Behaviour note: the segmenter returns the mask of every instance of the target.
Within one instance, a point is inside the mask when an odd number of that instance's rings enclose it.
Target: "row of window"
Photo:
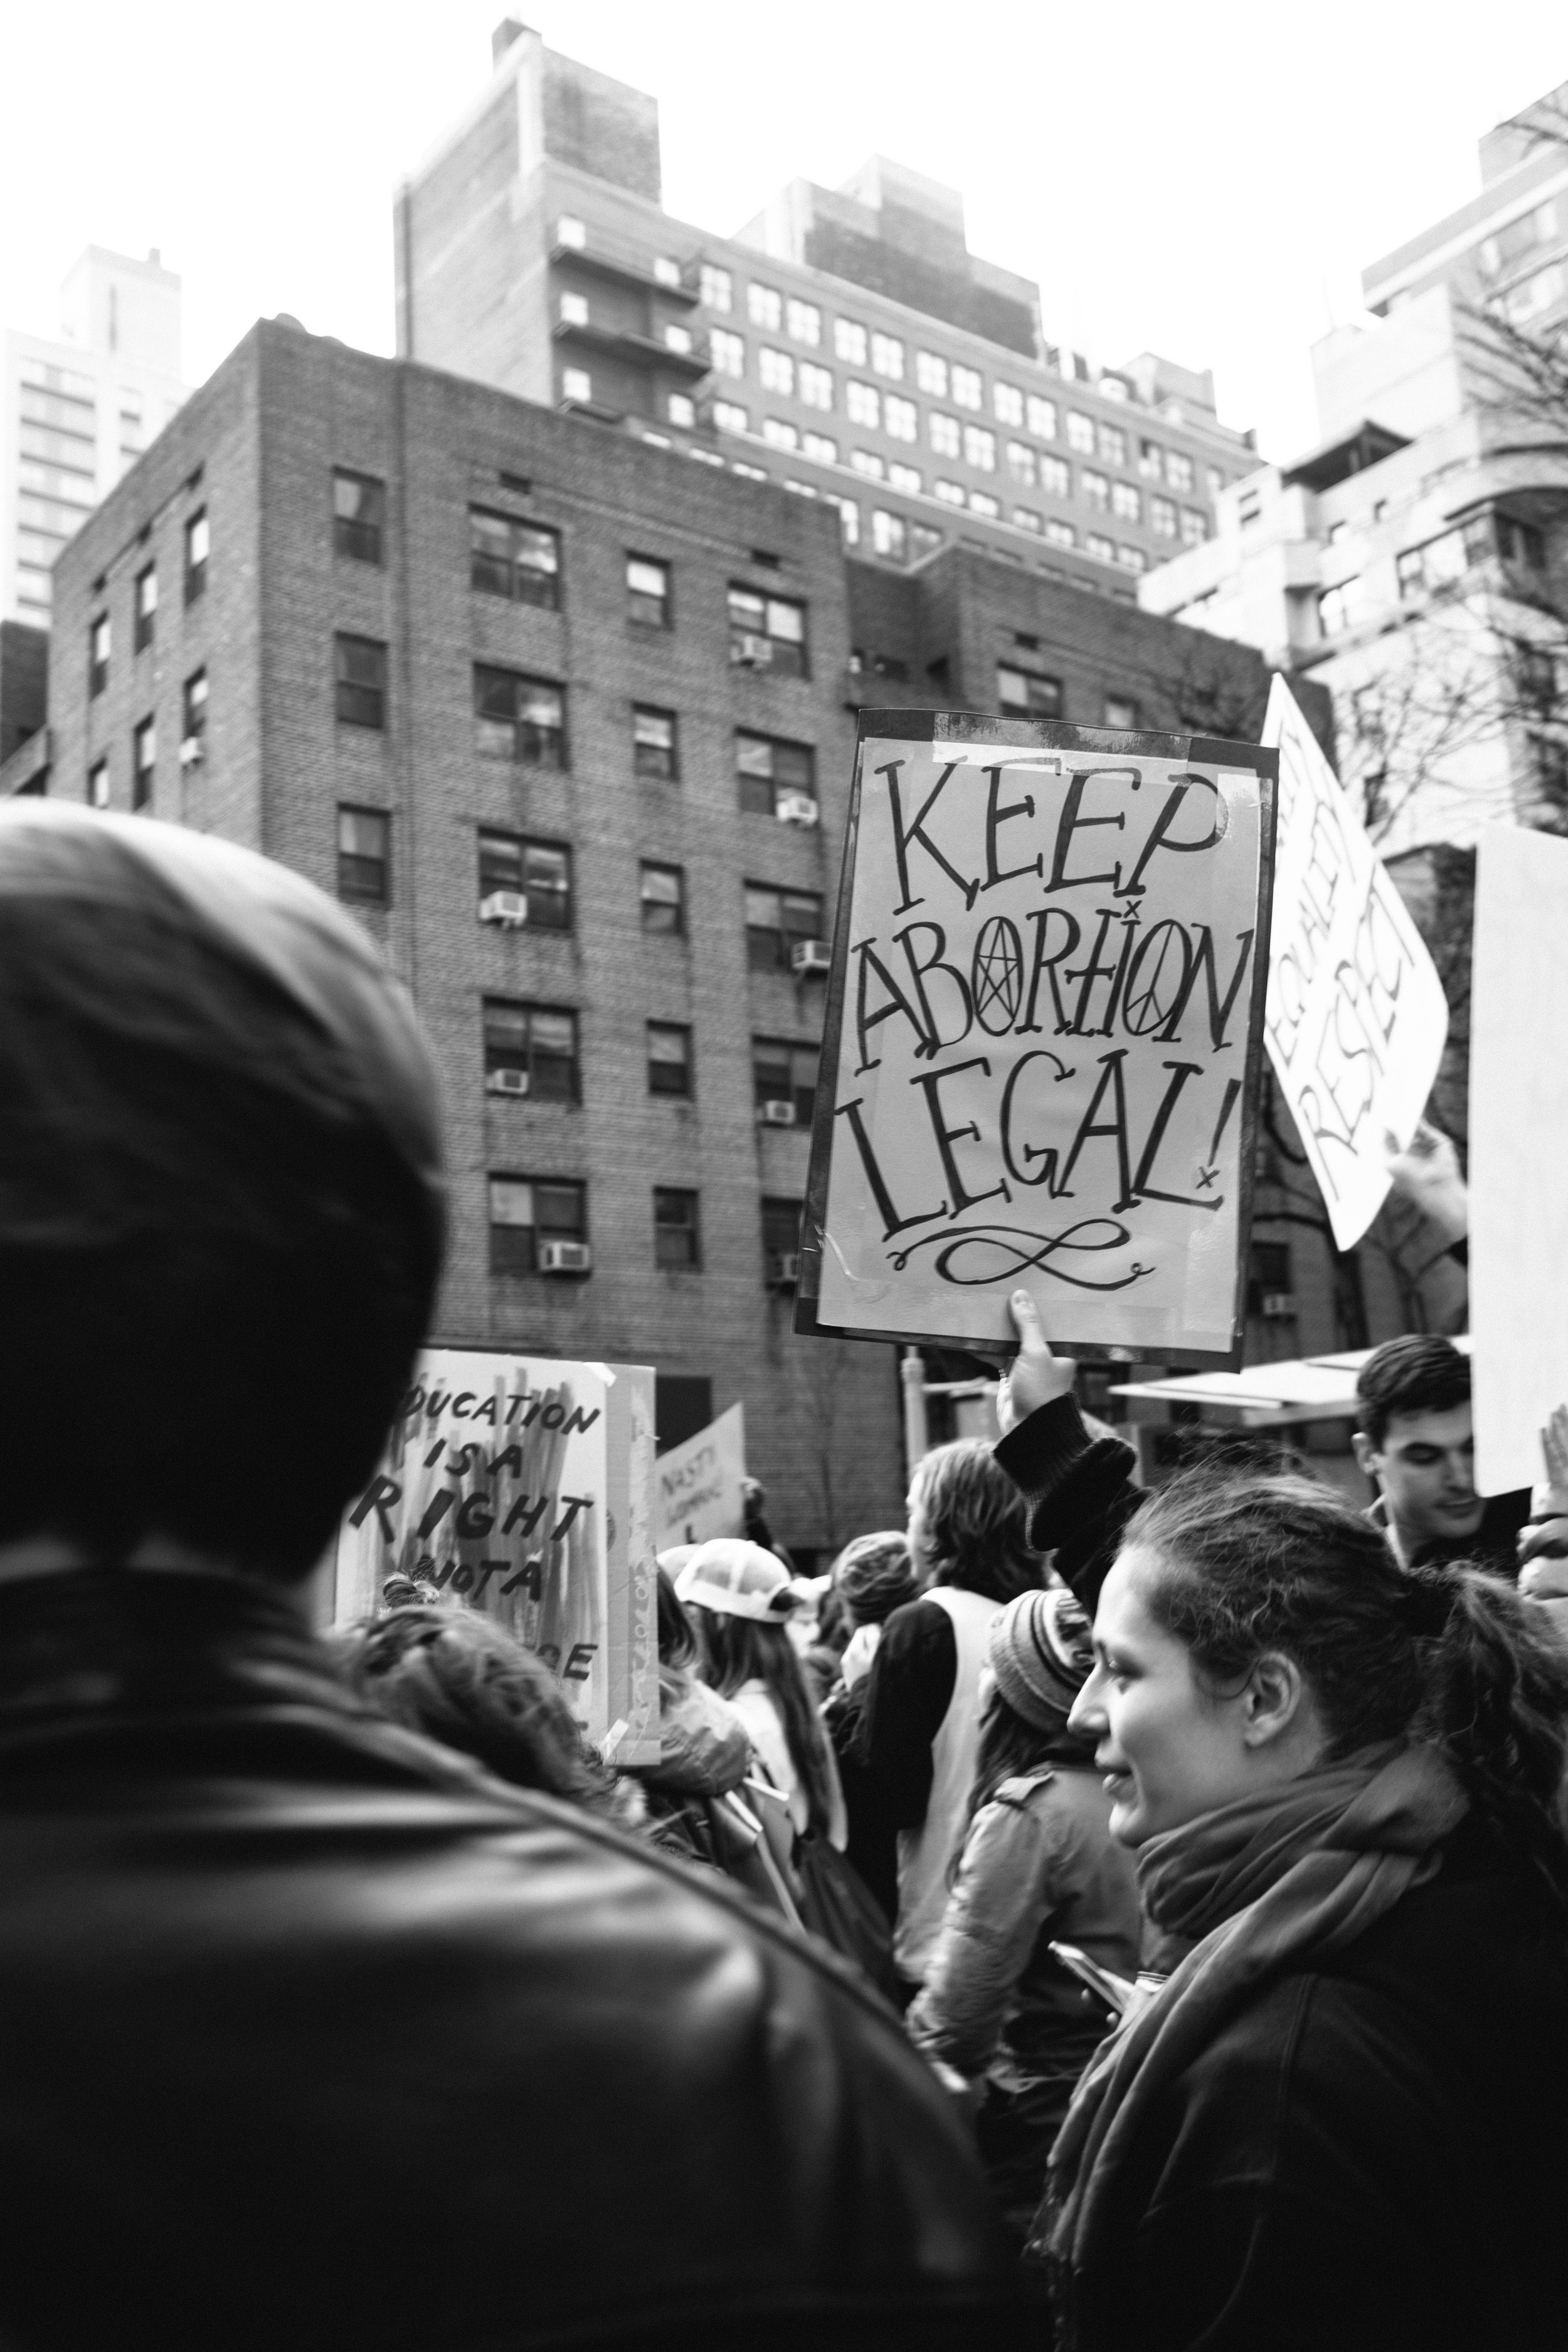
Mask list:
[[[1457,585],[1474,567],[1498,559],[1530,571],[1540,571],[1545,563],[1545,541],[1539,528],[1494,509],[1485,509],[1414,548],[1399,551],[1394,562],[1400,602],[1415,603]],[[1320,625],[1324,636],[1342,635],[1370,616],[1374,604],[1366,580],[1357,574],[1321,592],[1319,598]]]
[[[1004,717],[1060,720],[1066,716],[1062,680],[1008,664],[999,664],[996,672],[997,708]],[[1132,697],[1118,694],[1105,696],[1100,722],[1107,728],[1122,731],[1135,731],[1140,726],[1139,704]]]
[[[183,683],[181,701],[180,765],[183,771],[198,763],[204,756],[208,710],[208,680],[205,668],[197,670]],[[156,719],[150,714],[133,728],[132,737],[132,808],[138,812],[147,809],[153,801],[158,754]],[[87,795],[89,805],[101,810],[110,804],[110,765],[108,754],[103,753],[89,768]]]
[[[184,535],[184,602],[188,607],[205,594],[210,547],[209,525],[205,509],[186,520]],[[149,563],[135,574],[132,595],[132,646],[137,653],[152,646],[155,640],[158,603],[158,575],[156,563]],[[112,645],[112,622],[108,612],[100,609],[89,621],[88,686],[89,698],[102,694],[109,682]]]
[[[576,1104],[582,1099],[578,1015],[574,1009],[523,1001],[486,998],[481,1004],[486,1093],[531,1103]],[[815,1107],[819,1055],[816,1044],[753,1036],[752,1045],[753,1102],[761,1117],[770,1125],[810,1127]],[[649,1095],[690,1101],[697,1091],[690,1024],[649,1020],[645,1024],[647,1087]]]
[[[501,1275],[531,1275],[542,1272],[587,1273],[591,1266],[586,1182],[576,1179],[491,1174],[488,1186],[490,1271]],[[700,1193],[691,1188],[652,1187],[652,1262],[657,1270],[700,1273],[703,1264]],[[764,1281],[771,1286],[794,1283],[802,1204],[798,1199],[763,1198],[760,1205]]]

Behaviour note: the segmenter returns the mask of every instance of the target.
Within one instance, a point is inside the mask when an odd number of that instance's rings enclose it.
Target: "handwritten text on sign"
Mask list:
[[[1436,1076],[1446,1038],[1447,1013],[1442,986],[1425,943],[1283,679],[1274,677],[1263,738],[1279,750],[1279,824],[1266,1036],[1272,1064],[1330,1214],[1337,1247],[1347,1250],[1364,1234],[1388,1192],[1384,1137],[1407,1146]]]
[[[1254,990],[1261,845],[1259,778],[1249,771],[1095,750],[877,739],[864,743],[818,1313],[824,1325],[990,1339],[1008,1339],[1007,1293],[1024,1284],[1057,1338],[1142,1349],[1227,1349],[1233,1336],[1243,1078]]]

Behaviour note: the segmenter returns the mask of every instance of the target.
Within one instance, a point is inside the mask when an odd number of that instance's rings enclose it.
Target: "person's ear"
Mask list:
[[[1300,1717],[1306,1696],[1305,1683],[1296,1662],[1281,1653],[1266,1653],[1254,1662],[1243,1696],[1242,1735],[1245,1746],[1261,1749],[1283,1736]]]
[[[1352,1435],[1352,1447],[1357,1463],[1363,1473],[1374,1485],[1378,1483],[1378,1469],[1379,1452],[1370,1436],[1361,1431]]]

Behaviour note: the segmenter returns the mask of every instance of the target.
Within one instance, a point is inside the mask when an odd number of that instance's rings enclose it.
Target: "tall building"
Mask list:
[[[1561,565],[1568,559],[1568,415],[1549,415],[1510,396],[1507,332],[1552,331],[1568,309],[1568,141],[1531,136],[1516,122],[1500,125],[1479,142],[1482,189],[1477,196],[1363,273],[1370,323],[1336,329],[1312,352],[1322,444],[1293,465],[1260,467],[1220,495],[1216,534],[1141,583],[1143,607],[1258,647],[1274,665],[1309,673],[1332,691],[1344,770],[1388,851],[1471,840],[1486,823],[1568,814],[1568,650],[1551,608],[1563,609]],[[1567,84],[1522,118],[1562,119]]]
[[[732,238],[718,237],[664,214],[656,100],[547,49],[539,35],[509,19],[497,29],[489,85],[400,190],[395,210],[399,352],[616,426],[688,457],[835,506],[847,546],[889,568],[919,563],[942,546],[966,545],[1131,604],[1137,576],[1209,533],[1215,498],[1254,463],[1252,440],[1216,417],[1212,378],[1148,353],[1103,370],[1046,339],[1035,285],[968,252],[960,194],[880,156],[837,192],[797,180]]]
[[[808,1562],[864,1528],[898,1523],[905,1481],[894,1350],[793,1336],[791,1290],[857,710],[862,702],[984,707],[1100,724],[1255,731],[1268,684],[1258,656],[958,544],[907,573],[844,557],[837,518],[816,502],[478,382],[360,353],[281,320],[257,326],[70,541],[56,571],[47,772],[16,753],[0,785],[169,818],[240,840],[293,866],[353,908],[412,988],[442,1074],[452,1179],[452,1249],[438,1315],[442,1338],[657,1365],[660,1436],[675,1440],[740,1398],[777,1530]],[[1258,1284],[1261,1352],[1344,1343],[1328,1304],[1329,1263],[1282,1228]]]
[[[89,247],[63,282],[60,337],[49,340],[16,330],[5,331],[0,393],[0,619],[47,625],[52,606],[51,572],[60,552],[89,514],[159,433],[185,397],[180,378],[180,278],[163,268],[156,249],[143,261]]]

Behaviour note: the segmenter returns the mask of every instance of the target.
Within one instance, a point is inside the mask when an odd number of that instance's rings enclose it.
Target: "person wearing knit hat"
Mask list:
[[[989,1629],[976,1777],[948,1906],[924,1986],[907,2016],[916,2044],[963,2074],[979,2088],[976,2126],[980,2149],[1004,2222],[1020,2250],[1041,2192],[1048,2154],[1079,2074],[1112,2021],[1050,1949],[1054,1943],[1075,1946],[1112,1974],[1131,1978],[1139,1964],[1140,1916],[1136,1880],[1127,1852],[1110,1836],[1110,1801],[1088,1744],[1068,1729],[1068,1715],[1094,1662],[1089,1622],[1071,1592],[1060,1587],[1023,1592],[997,1614]]]

